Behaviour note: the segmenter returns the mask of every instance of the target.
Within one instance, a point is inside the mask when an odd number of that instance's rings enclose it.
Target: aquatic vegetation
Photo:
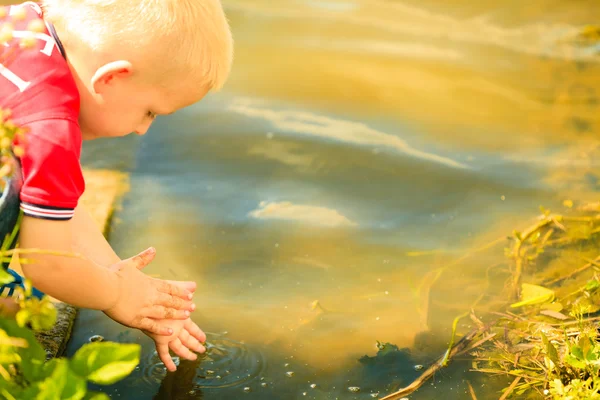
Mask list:
[[[504,390],[501,398],[591,399],[600,397],[600,344],[597,327],[600,316],[600,259],[598,252],[600,233],[600,217],[598,207],[593,204],[575,205],[573,201],[567,199],[563,204],[568,211],[563,214],[555,214],[543,208],[542,213],[534,224],[521,232],[515,231],[509,238],[505,254],[511,261],[504,292],[484,294],[495,299],[489,304],[502,304],[497,308],[477,309],[483,295],[472,304],[472,309],[455,318],[449,346],[445,354],[410,385],[382,398],[386,400],[399,399],[415,391],[427,380],[459,355],[469,354],[472,358],[471,370],[490,375],[510,377],[511,383]],[[459,334],[457,322],[468,316],[475,327],[470,332]],[[476,392],[469,386],[472,399],[476,399]],[[573,260],[579,260],[580,266],[573,268]]]

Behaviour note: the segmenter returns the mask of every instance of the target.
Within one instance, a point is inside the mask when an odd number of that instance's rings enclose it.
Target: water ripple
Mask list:
[[[242,343],[226,338],[221,335],[208,334],[207,347],[207,352],[199,359],[199,363],[193,363],[196,368],[189,380],[191,384],[190,390],[197,390],[205,388],[222,388],[245,384],[260,377],[264,373],[266,366],[265,357],[260,351],[250,348]],[[143,368],[141,381],[147,385],[153,385],[160,384],[167,375],[167,371],[155,350],[142,362]],[[179,357],[173,357],[175,364],[182,369],[187,368],[180,364]]]

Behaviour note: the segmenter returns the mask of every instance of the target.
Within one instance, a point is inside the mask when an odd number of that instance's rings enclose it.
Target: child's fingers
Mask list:
[[[192,311],[195,309],[195,305],[191,301],[187,301],[175,296],[170,295],[165,293],[160,293],[159,291],[153,305],[158,305],[178,310],[187,310]]]
[[[204,353],[206,350],[204,346],[194,337],[190,335],[188,331],[184,329],[179,335],[179,338],[182,344],[188,348],[199,353]]]
[[[176,366],[171,357],[169,352],[169,348],[167,344],[159,344],[161,345],[157,345],[157,352],[160,359],[164,364],[167,369],[172,372],[176,371]]]
[[[190,293],[194,293],[196,290],[197,286],[196,282],[192,281],[185,281],[165,280],[170,284],[175,285],[181,288],[190,292]]]
[[[163,326],[156,321],[152,319],[148,318],[142,318],[138,324],[134,326],[142,330],[159,335],[165,336],[169,336],[173,334],[173,330],[167,326]]]
[[[197,359],[197,355],[191,351],[185,346],[182,343],[179,339],[180,338],[177,338],[170,342],[169,343],[169,348],[176,354],[182,358],[192,361],[196,360]]]
[[[179,310],[158,305],[154,305],[148,309],[145,315],[150,318],[157,319],[183,320],[187,319],[191,314],[189,310]]]
[[[140,270],[149,264],[154,258],[156,254],[156,250],[154,248],[150,247],[137,255],[128,259],[121,261],[121,263],[127,264],[131,264],[135,267]]]
[[[153,278],[158,290],[164,293],[187,300],[192,300],[193,296],[192,292],[178,284],[173,284],[161,279]]]
[[[185,321],[184,325],[184,329],[192,336],[202,343],[205,343],[207,338],[205,333],[200,329],[196,323],[195,323],[190,319],[189,319]]]

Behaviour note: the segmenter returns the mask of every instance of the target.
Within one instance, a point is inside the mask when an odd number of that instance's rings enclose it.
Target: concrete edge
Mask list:
[[[63,303],[54,303],[57,310],[57,320],[54,326],[51,330],[42,332],[36,332],[35,334],[36,338],[46,352],[46,359],[47,361],[53,358],[60,357],[64,352],[71,335],[76,316],[77,316],[77,309],[70,305]]]

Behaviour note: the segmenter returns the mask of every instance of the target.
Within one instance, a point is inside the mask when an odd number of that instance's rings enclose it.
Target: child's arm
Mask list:
[[[42,252],[23,256],[30,261],[22,265],[23,270],[34,286],[51,296],[75,306],[102,310],[115,320],[125,325],[166,335],[171,334],[171,329],[150,318],[173,318],[176,310],[192,310],[191,292],[181,288],[177,285],[149,277],[138,270],[151,261],[154,253],[144,253],[140,256],[114,264],[109,269],[85,259],[46,254]],[[22,221],[20,237],[20,249],[37,249],[58,252],[73,253],[73,237],[78,233],[73,230],[73,220],[61,221],[53,221],[25,216]]]
[[[73,236],[73,246],[75,251],[84,255],[92,261],[103,266],[109,266],[121,262],[121,258],[117,255],[100,230],[90,214],[82,205],[78,205],[72,219],[73,226],[72,228],[75,233]],[[193,293],[196,289],[196,283],[192,281],[167,281]],[[176,319],[185,319],[180,314]],[[179,314],[184,313],[181,310]]]
[[[117,263],[121,260],[107,241],[94,220],[87,210],[80,204],[76,207],[72,221],[73,225],[72,230],[77,233],[73,235],[73,247],[78,253],[83,254],[92,261],[103,266],[108,266]]]
[[[196,356],[192,351],[203,353],[207,350],[201,343],[206,342],[206,334],[189,318],[185,321],[170,319],[161,322],[173,329],[173,334],[169,336],[162,336],[145,332],[155,343],[157,352],[159,357],[169,371],[175,371],[176,367],[170,356],[169,349],[183,359],[195,360]],[[97,226],[94,220],[83,206],[77,205],[73,219],[73,230],[78,233],[74,237],[74,245],[77,251],[101,265],[108,265],[115,264],[121,261]],[[189,290],[193,291],[197,288],[195,282],[176,282]]]

